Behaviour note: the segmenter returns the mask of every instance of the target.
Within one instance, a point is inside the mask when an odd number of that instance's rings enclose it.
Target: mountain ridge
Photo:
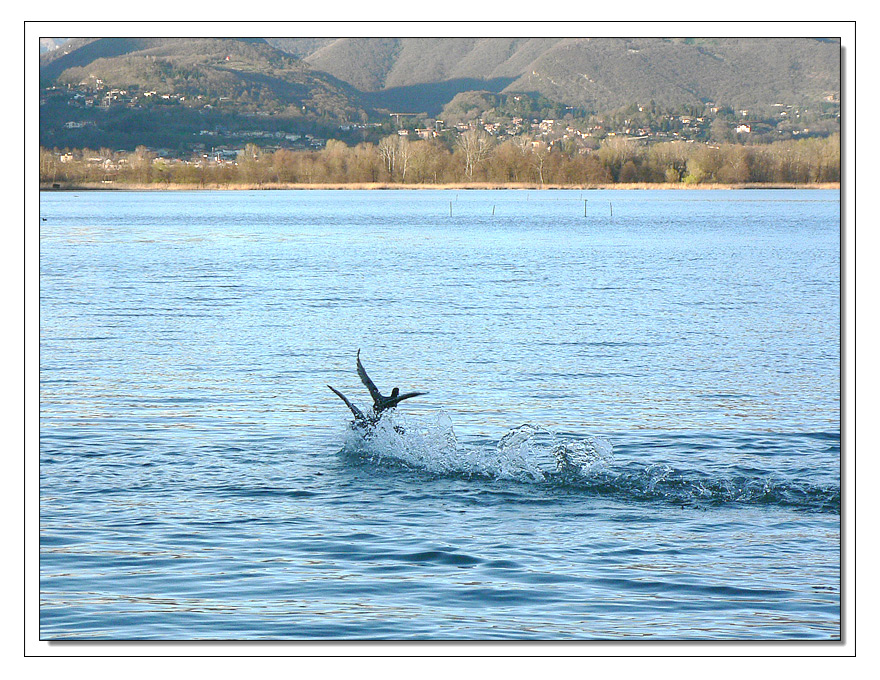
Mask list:
[[[511,78],[503,93],[531,92],[565,104],[595,111],[654,100],[663,105],[691,104],[710,101],[737,108],[773,105],[779,97],[790,103],[816,102],[829,93],[839,92],[840,46],[834,40],[805,38],[739,39],[609,38],[343,38],[329,39],[315,51],[299,50],[303,60],[364,92],[375,93],[391,89],[463,79]],[[286,39],[284,49],[296,49],[298,39]]]
[[[832,39],[552,38],[73,38],[40,56],[41,108],[41,143],[53,146],[100,144],[130,146],[146,142],[154,146],[195,146],[202,142],[234,139],[231,134],[259,131],[263,139],[282,135],[343,139],[347,143],[380,139],[405,126],[417,134],[463,126],[503,124],[510,134],[530,130],[544,119],[580,121],[580,131],[599,138],[616,133],[674,138],[678,131],[688,138],[709,139],[709,126],[715,125],[713,136],[728,140],[742,133],[769,135],[826,134],[838,127],[840,92],[840,43]],[[752,124],[733,128],[733,121]]]
[[[284,54],[295,62],[314,87],[328,86],[339,91],[344,82],[348,109],[364,103],[383,108],[383,93],[433,86],[436,94],[429,107],[437,111],[465,88],[502,92],[536,94],[566,105],[596,111],[652,101],[667,106],[712,102],[737,109],[773,105],[780,99],[787,104],[816,103],[829,94],[840,94],[840,45],[828,39],[794,38],[752,39],[575,38],[256,38],[247,39],[89,38],[71,40],[59,48],[41,55],[41,80],[55,81],[70,69],[87,67],[113,72],[112,60],[137,55],[172,60],[192,61],[192,45],[245,44],[264,51],[260,58],[272,65]],[[461,82],[461,87],[437,88],[440,83]],[[482,81],[489,84],[486,88],[475,87]]]
[[[99,80],[108,87],[132,87],[155,90],[159,94],[235,98],[250,102],[257,108],[268,105],[275,109],[286,107],[311,107],[326,115],[330,111],[340,120],[356,116],[359,93],[349,85],[331,75],[316,70],[290,54],[272,47],[264,39],[99,38],[72,41],[59,50],[41,56],[40,76],[43,83],[59,83],[71,85]]]

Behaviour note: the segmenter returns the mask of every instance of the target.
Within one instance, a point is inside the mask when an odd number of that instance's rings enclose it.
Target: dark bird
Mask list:
[[[395,407],[403,400],[426,394],[425,392],[409,392],[401,394],[398,387],[393,388],[390,396],[383,396],[366,372],[360,358],[360,350],[358,350],[357,359],[357,372],[362,382],[368,390],[373,400],[373,407],[370,413],[365,414],[341,393],[330,385],[328,386],[346,405],[352,413],[357,424],[364,426],[376,424],[384,411]]]
[[[374,404],[373,409],[377,416],[385,410],[395,407],[402,400],[425,394],[424,392],[410,392],[401,394],[398,387],[393,388],[390,396],[384,397],[367,374],[360,359],[360,350],[358,350],[357,357],[357,372],[362,382],[367,388],[373,400]]]

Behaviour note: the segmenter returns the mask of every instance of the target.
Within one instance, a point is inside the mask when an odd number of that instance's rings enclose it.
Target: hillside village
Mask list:
[[[493,109],[471,119],[452,122],[417,114],[378,113],[373,120],[316,125],[306,118],[291,120],[254,112],[239,112],[233,116],[215,116],[233,108],[227,98],[124,89],[106,86],[99,78],[73,86],[50,86],[41,90],[40,107],[55,108],[58,130],[43,130],[44,145],[60,148],[86,145],[64,144],[81,131],[99,133],[105,120],[111,120],[123,112],[142,112],[146,110],[185,111],[198,115],[201,123],[182,134],[176,146],[152,145],[146,135],[142,144],[158,157],[170,162],[191,162],[194,155],[203,161],[217,164],[234,163],[249,143],[269,153],[280,149],[311,150],[323,149],[329,139],[340,139],[351,145],[363,141],[377,142],[391,133],[408,140],[434,140],[452,147],[457,136],[477,129],[494,143],[525,135],[534,143],[581,154],[595,153],[604,139],[618,137],[645,144],[673,141],[710,144],[724,143],[757,144],[815,136],[822,137],[839,131],[840,111],[839,93],[827,93],[821,111],[779,102],[764,112],[717,107],[711,101],[701,109],[676,112],[636,104],[620,111],[580,116],[568,111],[562,118],[544,118],[509,115]]]

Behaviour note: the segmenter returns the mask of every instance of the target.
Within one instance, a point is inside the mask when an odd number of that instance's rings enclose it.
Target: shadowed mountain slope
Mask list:
[[[720,39],[601,38],[325,38],[312,53],[296,39],[285,39],[284,49],[297,50],[307,62],[364,92],[402,92],[401,87],[416,95],[418,86],[457,82],[469,88],[474,80],[510,79],[503,92],[532,92],[565,104],[593,110],[609,109],[634,103],[655,103],[673,106],[711,101],[736,108],[817,102],[830,93],[840,93],[840,46],[836,40],[801,38]],[[448,85],[435,91],[441,99],[457,93]],[[382,102],[380,95],[369,98],[374,103]],[[447,103],[434,98],[431,106]],[[430,98],[421,92],[421,101]]]

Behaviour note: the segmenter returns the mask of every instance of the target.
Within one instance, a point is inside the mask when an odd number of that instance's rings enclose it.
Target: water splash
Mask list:
[[[663,463],[618,462],[614,459],[612,442],[600,437],[562,435],[540,425],[527,423],[511,430],[495,444],[469,445],[459,442],[449,415],[441,410],[425,423],[412,422],[396,412],[389,413],[371,431],[347,428],[343,452],[367,462],[419,471],[440,476],[500,480],[561,486],[591,494],[614,497],[626,501],[663,501],[676,504],[701,507],[732,504],[787,506],[821,512],[840,512],[840,487],[835,485],[824,486],[782,477],[769,471],[747,475],[695,469],[678,469]]]
[[[454,431],[451,419],[441,410],[427,425],[414,424],[395,413],[383,418],[378,425],[367,433],[354,429],[348,430],[344,450],[374,462],[395,464],[436,474],[531,482],[560,481],[587,476],[595,468],[611,461],[612,447],[609,441],[597,437],[567,438],[536,424],[524,424],[510,431],[494,446],[473,447],[461,444]]]

